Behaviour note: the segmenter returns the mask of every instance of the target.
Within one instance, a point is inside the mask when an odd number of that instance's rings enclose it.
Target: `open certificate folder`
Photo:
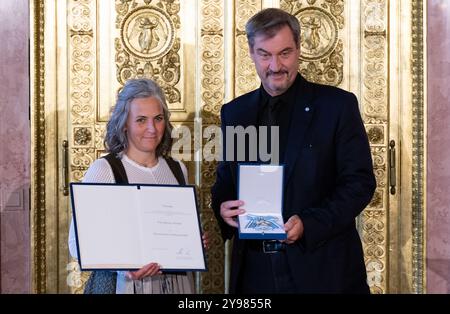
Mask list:
[[[238,216],[239,230],[239,237],[242,239],[286,239],[286,234],[282,215],[283,193],[283,173],[284,167],[280,165],[256,164],[239,164],[239,192],[238,199],[244,201],[243,207],[246,213]]]
[[[83,183],[70,183],[71,197],[80,266],[82,270],[104,269],[117,270],[138,269],[151,262],[159,263],[162,269],[169,271],[206,270],[206,266],[195,192],[195,188],[191,186],[176,186],[133,184],[128,185]]]

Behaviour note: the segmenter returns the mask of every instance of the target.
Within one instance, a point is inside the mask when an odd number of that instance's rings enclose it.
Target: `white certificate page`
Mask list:
[[[282,212],[283,166],[273,165],[239,165],[239,199],[245,202],[243,207],[247,213],[239,215],[239,230],[241,234],[285,234]]]
[[[82,183],[71,183],[71,195],[80,263],[82,270],[97,269],[138,269],[151,262],[158,262],[163,270],[205,270],[206,268],[194,186],[126,185]]]

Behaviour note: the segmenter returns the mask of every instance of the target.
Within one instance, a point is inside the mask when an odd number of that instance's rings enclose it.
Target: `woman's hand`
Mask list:
[[[141,269],[134,271],[130,271],[126,273],[127,277],[133,280],[138,280],[149,276],[153,276],[158,274],[162,274],[161,270],[160,269],[160,265],[156,263],[149,263],[141,268]]]

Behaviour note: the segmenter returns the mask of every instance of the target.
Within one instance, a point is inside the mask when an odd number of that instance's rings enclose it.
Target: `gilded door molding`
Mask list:
[[[32,270],[32,288],[35,293],[42,293],[46,292],[46,283],[47,279],[46,270],[46,245],[45,202],[46,198],[45,189],[45,125],[44,92],[45,94],[44,83],[45,76],[44,67],[44,3],[38,0],[34,0],[31,4],[33,44],[32,49],[32,58],[31,62],[33,71],[32,84],[32,100],[33,104],[31,109],[32,137],[32,154],[31,199],[32,229],[31,234],[32,238],[31,242]]]
[[[426,242],[425,233],[426,219],[425,195],[426,191],[425,184],[426,165],[425,154],[425,141],[426,137],[425,124],[425,114],[426,110],[425,95],[424,53],[426,50],[424,36],[424,5],[426,5],[423,0],[412,1],[412,56],[412,102],[413,130],[412,135],[413,139],[412,185],[412,228],[413,232],[412,257],[412,267],[413,271],[412,278],[412,289],[414,293],[426,293],[426,278],[425,274]]]
[[[340,32],[344,29],[345,19],[343,14],[345,7],[344,0],[329,1],[315,0],[300,1],[292,0],[281,0],[280,7],[284,10],[289,12],[297,17],[301,26],[301,56],[300,73],[310,81],[325,84],[337,86],[341,84],[344,76],[343,69],[343,40]]]
[[[121,1],[116,3],[116,28],[120,30],[120,38],[115,38],[117,74],[117,79],[122,86],[127,79],[141,77],[151,77],[159,83],[164,91],[172,111],[179,108],[182,102],[182,86],[180,86],[181,72],[180,40],[179,31],[181,26],[179,17],[180,5],[178,1],[171,2],[159,1],[145,1],[139,5],[135,3]]]
[[[220,123],[219,113],[225,94],[225,56],[224,52],[225,38],[225,19],[223,2],[219,0],[206,0],[199,3],[199,38],[200,42],[199,53],[200,58],[199,63],[199,72],[200,83],[199,87],[200,99],[200,117],[202,120],[202,129],[212,125]],[[200,275],[199,292],[206,293],[219,293],[223,292],[224,286],[224,261],[225,257],[223,244],[218,227],[213,214],[210,208],[211,203],[210,188],[214,182],[216,162],[212,162],[202,161],[200,168],[200,196],[202,207],[201,221],[205,231],[211,236],[211,249],[207,254],[209,261],[209,271]]]
[[[361,45],[362,53],[363,84],[361,99],[362,113],[371,146],[375,176],[377,181],[377,187],[373,199],[363,213],[362,218],[362,235],[369,283],[372,293],[387,293],[388,275],[388,260],[389,256],[388,243],[388,215],[389,206],[387,199],[389,182],[388,181],[388,156],[389,130],[388,83],[389,85],[388,70],[389,55],[388,50],[389,42],[387,36],[388,16],[387,1],[364,0],[362,4],[362,17],[363,23],[362,27],[363,36]]]

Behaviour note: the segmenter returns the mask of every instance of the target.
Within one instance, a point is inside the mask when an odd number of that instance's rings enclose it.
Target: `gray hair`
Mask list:
[[[154,81],[150,79],[131,79],[127,81],[118,95],[116,104],[112,109],[112,113],[107,125],[106,135],[104,140],[104,144],[108,153],[118,153],[128,148],[128,141],[126,133],[124,129],[125,127],[130,110],[130,104],[134,99],[141,98],[153,97],[157,99],[162,106],[165,124],[165,129],[163,137],[156,149],[156,156],[169,155],[173,141],[171,136],[172,126],[169,120],[170,116],[170,112],[167,105],[164,93],[159,85]]]
[[[300,46],[300,25],[296,17],[280,9],[274,8],[267,8],[262,10],[250,18],[245,27],[248,41],[250,48],[253,49],[255,36],[262,34],[270,38],[274,37],[276,34],[282,27],[287,26],[291,29],[296,46],[298,49]]]

